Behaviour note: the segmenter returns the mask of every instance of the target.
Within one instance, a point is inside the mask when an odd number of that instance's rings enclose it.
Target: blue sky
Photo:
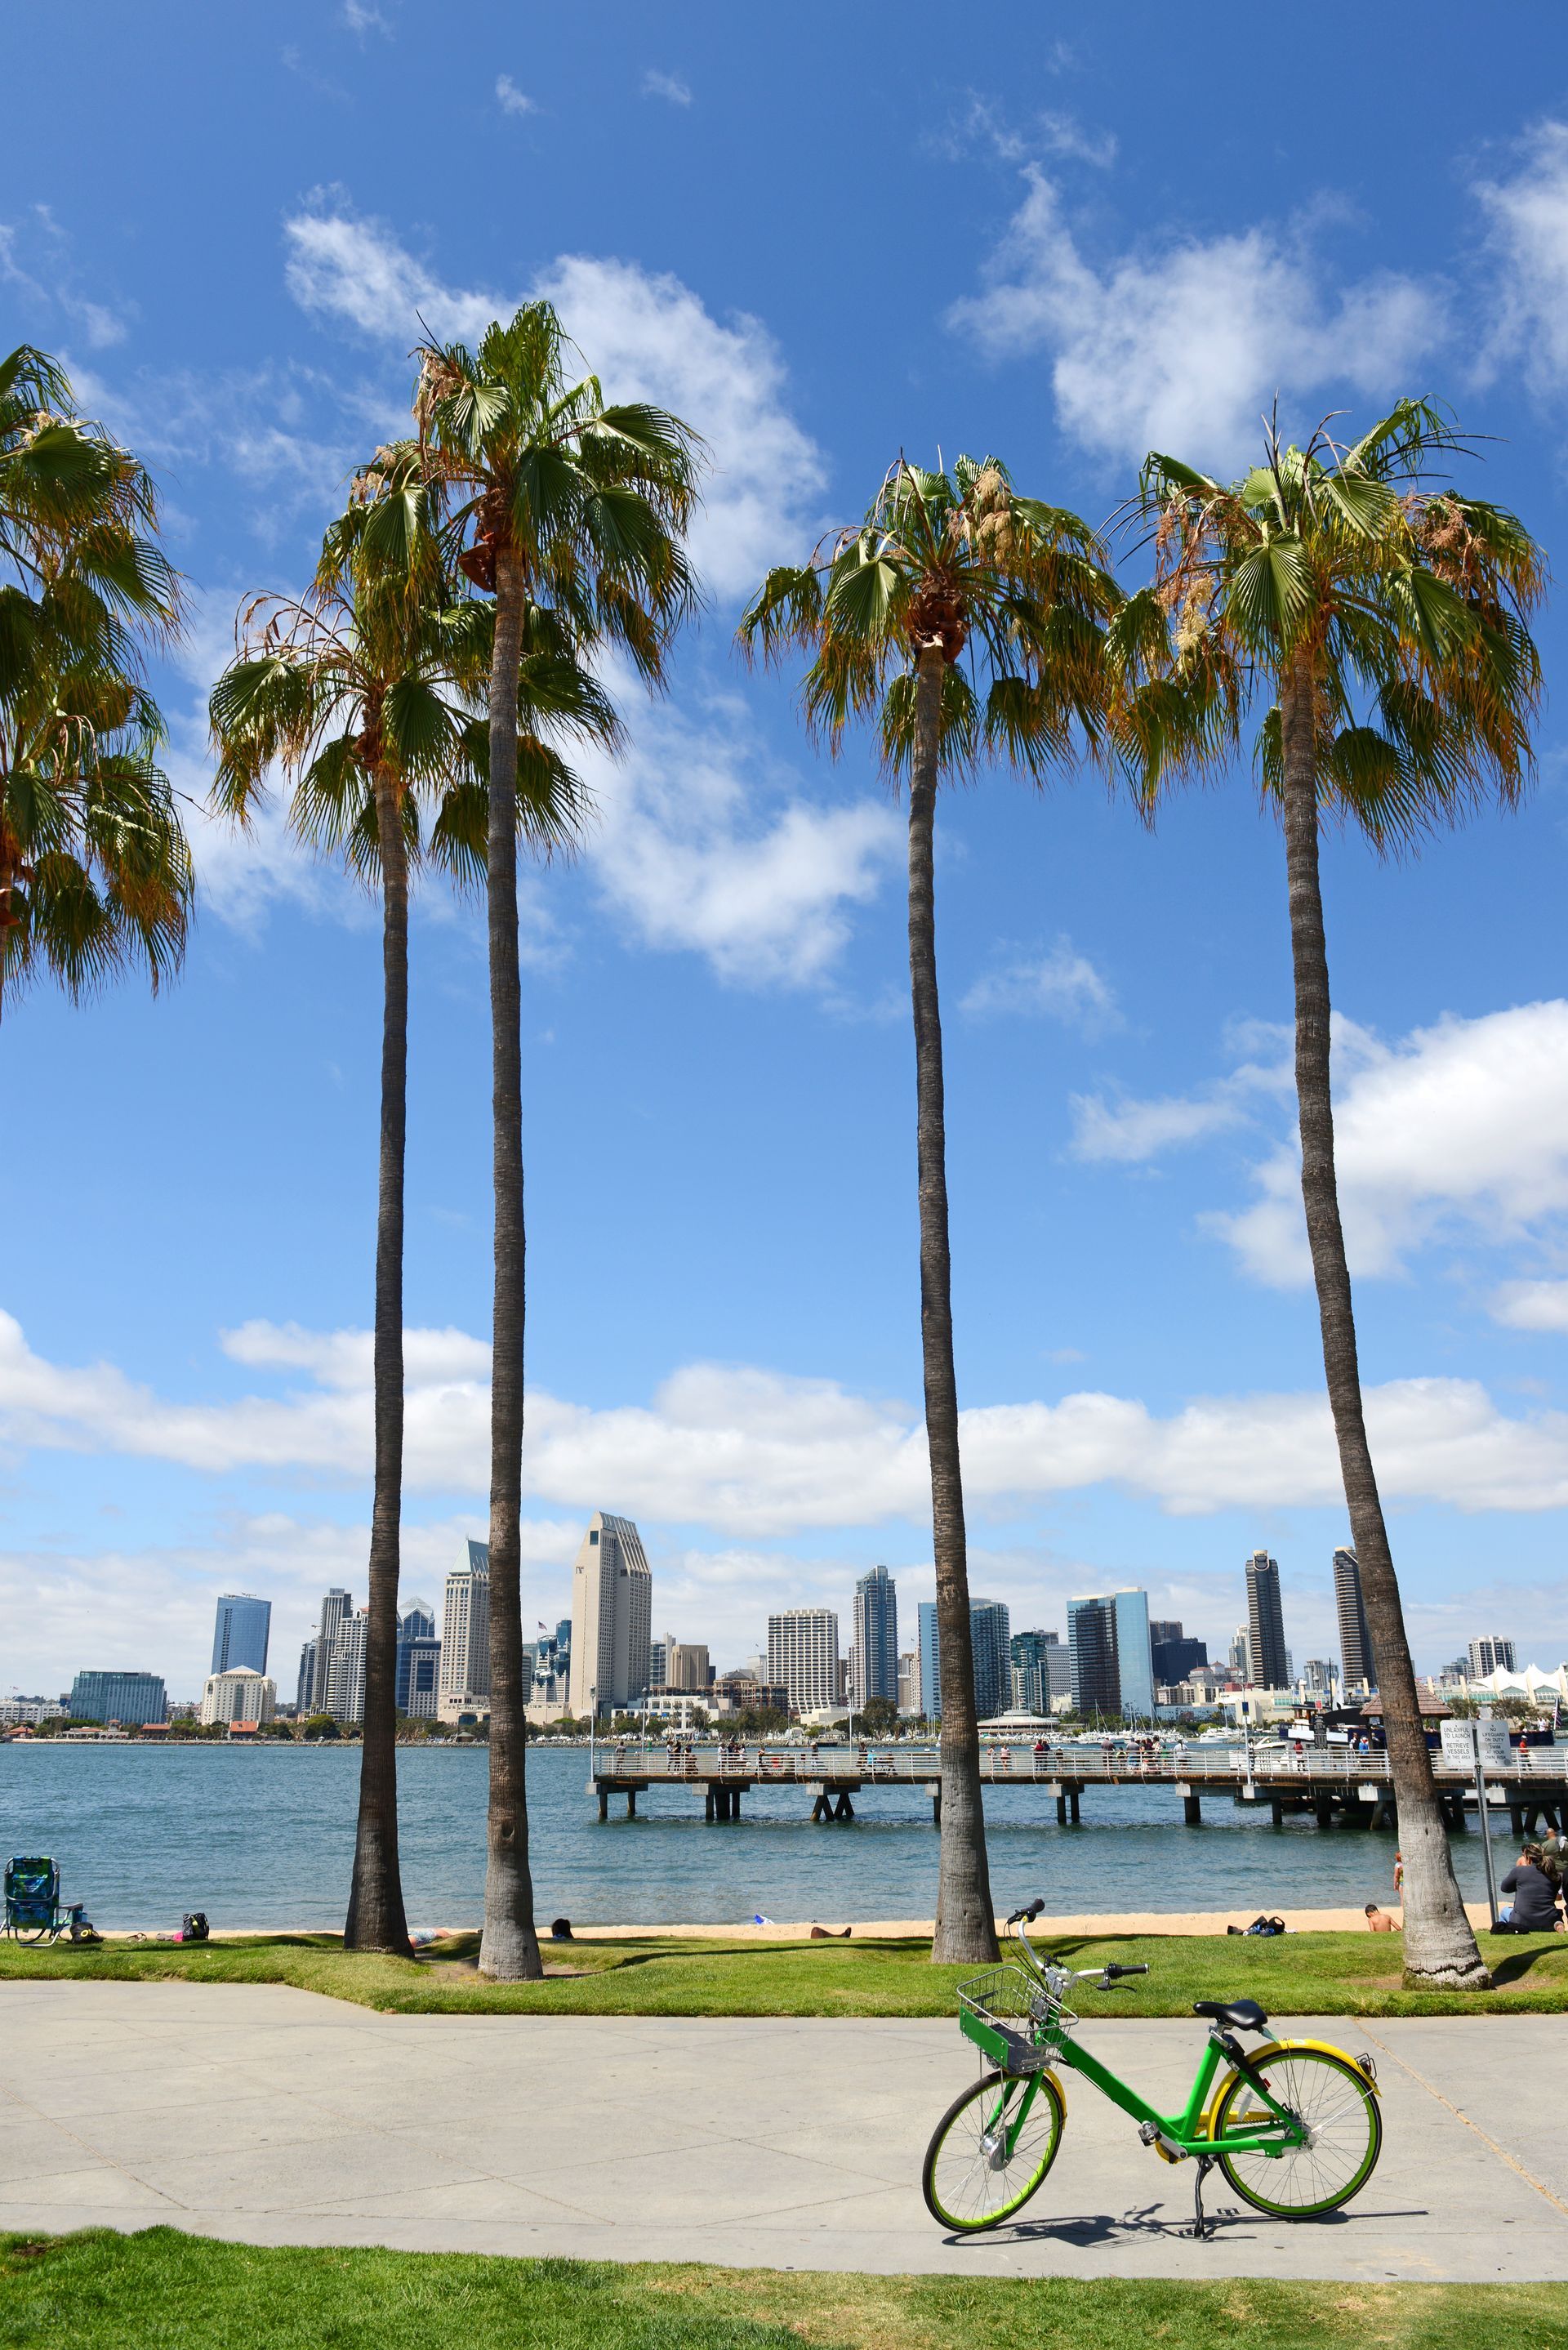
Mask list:
[[[1103,520],[1153,444],[1222,470],[1249,452],[1273,393],[1293,422],[1434,390],[1489,441],[1473,481],[1562,546],[1568,388],[1568,55],[1543,11],[1483,45],[1457,7],[1429,10],[1418,46],[1395,12],[1330,6],[1313,28],[1236,8],[1075,11],[988,5],[960,45],[937,10],[470,9],[438,40],[400,0],[253,16],[171,5],[139,26],[89,4],[23,65],[0,173],[0,334],[62,353],[85,400],[154,464],[197,621],[162,686],[181,789],[205,791],[202,703],[245,590],[300,584],[348,467],[402,421],[417,322],[466,337],[525,294],[549,292],[610,391],[661,397],[708,435],[715,465],[695,550],[711,594],[662,706],[629,700],[630,757],[594,777],[600,821],[579,863],[530,877],[524,919],[531,1277],[528,1614],[555,1619],[584,1514],[598,1505],[637,1517],[655,1566],[657,1621],[737,1662],[777,1604],[846,1597],[859,1568],[887,1560],[909,1617],[931,1575],[919,1434],[912,1117],[898,817],[862,744],[831,766],[802,737],[788,681],[748,676],[730,649],[737,604],[763,569],[859,511],[893,455],[999,450],[1022,484]],[[949,799],[939,842],[958,1336],[975,1587],[1060,1627],[1068,1593],[1131,1580],[1214,1645],[1240,1620],[1245,1553],[1275,1551],[1296,1658],[1332,1650],[1328,1558],[1344,1532],[1292,1180],[1282,851],[1244,775],[1170,806],[1152,837],[1090,776],[1038,795],[1001,773]],[[269,1593],[281,1687],[327,1582],[364,1589],[379,971],[375,909],[272,821],[239,843],[193,812],[204,901],[183,980],[156,1003],[130,986],[81,1011],[36,993],[0,1031],[5,1278],[0,1295],[0,1685],[58,1689],[79,1666],[146,1666],[198,1689],[218,1589]],[[1568,834],[1560,706],[1548,707],[1532,802],[1382,868],[1349,841],[1325,847],[1345,1191],[1374,1435],[1420,1667],[1499,1629],[1550,1667],[1568,1646],[1568,1006],[1561,916]],[[489,1053],[479,910],[428,889],[415,928],[409,1202],[410,1429],[405,1587],[429,1594],[483,1511]]]

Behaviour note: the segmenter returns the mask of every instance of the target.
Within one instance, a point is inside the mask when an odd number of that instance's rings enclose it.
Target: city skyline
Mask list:
[[[443,1696],[457,1693],[443,1659],[467,1658],[471,1675],[483,1681],[478,1690],[464,1686],[462,1696],[488,1699],[487,1545],[466,1536],[459,1560],[441,1579],[442,1601],[435,1606],[413,1594],[400,1607],[397,1688],[400,1711],[434,1716]],[[334,1586],[318,1604],[311,1638],[302,1649],[296,1711],[336,1711],[344,1720],[358,1720],[363,1700],[363,1609],[355,1610],[350,1589]],[[1016,1683],[1019,1639],[1060,1643],[1061,1675],[1068,1676],[1077,1596],[1064,1603],[1064,1631],[1043,1626],[1024,1634],[1008,1633],[1009,1605],[975,1596],[971,1614],[997,1608],[1003,1629],[996,1642],[977,1637],[977,1679],[981,1694],[998,1700],[981,1708],[982,1714],[1006,1711],[1013,1700],[1003,1690]],[[668,1651],[682,1658],[680,1684],[694,1695],[713,1678],[770,1669],[754,1644],[741,1640],[739,1653],[669,1631],[649,1646],[648,1686],[657,1686]],[[1345,1544],[1334,1549],[1329,1567],[1335,1611],[1335,1638],[1321,1644],[1351,1690],[1363,1680],[1355,1661],[1369,1653],[1355,1553]],[[1241,1565],[1247,1617],[1230,1644],[1231,1658],[1268,1645],[1260,1636],[1260,1607],[1268,1624],[1267,1638],[1283,1644],[1283,1580],[1279,1561],[1261,1548],[1249,1555]],[[1150,1682],[1159,1687],[1187,1679],[1210,1645],[1177,1620],[1147,1617]],[[890,1646],[894,1702],[898,1683],[897,1578],[882,1564],[855,1579],[846,1612],[852,1628],[867,1590],[883,1593],[884,1638]],[[1510,1672],[1521,1645],[1511,1636],[1470,1636],[1459,1663],[1475,1679],[1484,1678],[1496,1664]],[[933,1604],[917,1602],[914,1654],[923,1697],[931,1694],[936,1655]],[[271,1600],[253,1594],[224,1593],[216,1597],[215,1656],[225,1636],[226,1613],[242,1602],[264,1627],[270,1621]],[[635,1545],[639,1574],[651,1588],[651,1568],[631,1522],[597,1512],[579,1544],[578,1557],[592,1550],[594,1528],[623,1529]],[[837,1663],[845,1701],[865,1702],[851,1678],[854,1630]],[[571,1619],[561,1619],[553,1637],[525,1645],[530,1661],[564,1647]],[[1100,1605],[1138,1598],[1147,1611],[1148,1593],[1143,1586],[1127,1586]],[[832,1608],[784,1613],[831,1619],[836,1659],[839,1615]],[[1249,1676],[1257,1687],[1293,1686],[1296,1680],[1272,1681],[1249,1659]],[[178,1690],[171,1702],[201,1704],[204,1678],[192,1698]],[[1425,1670],[1433,1678],[1450,1669],[1447,1659]],[[344,1631],[350,1637],[347,1654],[337,1653]],[[691,1667],[700,1655],[703,1678],[693,1678]],[[1002,1659],[1002,1645],[1011,1644],[1011,1670]],[[472,1596],[477,1585],[484,1587],[475,1609]],[[840,1702],[821,1695],[818,1704]]]

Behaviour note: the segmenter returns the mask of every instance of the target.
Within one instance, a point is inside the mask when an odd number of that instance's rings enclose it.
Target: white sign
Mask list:
[[[1459,1720],[1446,1719],[1440,1725],[1442,1760],[1449,1763],[1473,1770],[1479,1747],[1480,1762],[1489,1770],[1506,1772],[1512,1768],[1513,1759],[1507,1723],[1501,1721]]]

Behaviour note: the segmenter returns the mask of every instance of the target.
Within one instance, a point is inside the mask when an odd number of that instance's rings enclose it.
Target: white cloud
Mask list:
[[[1521,161],[1511,177],[1478,184],[1476,193],[1489,222],[1491,244],[1501,267],[1493,283],[1496,315],[1490,361],[1519,359],[1532,387],[1541,393],[1559,389],[1568,380],[1568,123],[1549,120],[1537,126],[1521,143]]]
[[[1140,1163],[1251,1121],[1259,1096],[1290,1094],[1293,1083],[1290,1059],[1285,1057],[1268,1062],[1244,1061],[1226,1077],[1191,1096],[1140,1098],[1074,1096],[1071,1104],[1074,1116],[1073,1156],[1084,1160]],[[1250,1024],[1234,1032],[1232,1041],[1244,1050],[1251,1043],[1266,1047],[1280,1041],[1280,1034]]]
[[[555,302],[569,332],[614,399],[647,399],[664,404],[694,424],[709,444],[711,473],[691,545],[702,577],[722,599],[737,598],[753,588],[765,567],[803,545],[825,475],[821,454],[784,405],[784,373],[776,348],[759,320],[741,314],[722,324],[679,278],[619,261],[563,255],[525,291]],[[389,229],[327,202],[286,222],[288,289],[306,309],[339,318],[402,352],[418,331],[420,316],[439,336],[471,339],[515,306],[516,295],[448,287],[411,255]]]
[[[659,98],[680,108],[690,108],[693,100],[693,94],[689,85],[680,76],[650,68],[644,73],[641,88],[644,95]]]
[[[591,765],[599,817],[587,851],[593,875],[609,904],[649,947],[699,951],[724,981],[800,986],[824,981],[847,940],[852,909],[871,899],[898,858],[901,827],[885,802],[867,798],[826,807],[797,796],[793,777],[772,767],[734,702],[711,703],[698,723],[666,706],[644,706],[632,713],[633,744],[622,761]]]
[[[1450,1014],[1392,1045],[1344,1017],[1334,1021],[1335,1142],[1341,1206],[1352,1270],[1361,1274],[1397,1274],[1411,1252],[1439,1240],[1494,1246],[1551,1238],[1553,1222],[1568,1211],[1568,1001],[1550,1000],[1467,1019]],[[1150,1099],[1075,1097],[1075,1157],[1137,1163],[1255,1121],[1274,1098],[1286,1111],[1290,1129],[1251,1170],[1258,1197],[1243,1210],[1210,1213],[1202,1222],[1230,1243],[1252,1277],[1277,1286],[1304,1283],[1311,1277],[1302,1209],[1290,1047],[1284,1033],[1236,1031],[1235,1045],[1279,1044],[1277,1057],[1251,1060],[1191,1095]],[[1517,1326],[1556,1327],[1550,1302],[1563,1284],[1517,1282],[1500,1293],[1493,1314]]]
[[[347,29],[361,36],[373,31],[389,39],[392,37],[392,27],[386,16],[367,0],[343,0],[342,21]]]
[[[647,1404],[593,1409],[532,1390],[524,1451],[524,1489],[533,1502],[576,1512],[611,1505],[658,1525],[710,1525],[731,1542],[793,1536],[814,1528],[924,1523],[929,1510],[923,1427],[912,1407],[853,1394],[832,1380],[789,1378],[745,1366],[692,1364],[673,1373]],[[1081,1391],[1052,1406],[1038,1401],[976,1407],[961,1414],[966,1489],[978,1520],[1091,1485],[1109,1482],[1179,1514],[1336,1503],[1341,1490],[1329,1413],[1318,1392],[1203,1398],[1162,1419],[1137,1399]],[[362,1332],[317,1333],[253,1322],[224,1340],[231,1357],[255,1369],[302,1373],[296,1385],[216,1404],[164,1399],[108,1364],[61,1367],[33,1353],[15,1319],[0,1314],[0,1443],[160,1459],[209,1473],[287,1471],[363,1488],[371,1468],[370,1339]],[[1471,1379],[1411,1378],[1368,1389],[1366,1413],[1381,1484],[1390,1501],[1433,1501],[1467,1510],[1535,1511],[1568,1505],[1568,1415],[1550,1410],[1511,1419]],[[484,1347],[462,1332],[411,1330],[407,1336],[407,1491],[481,1496],[488,1481],[489,1410]]]
[[[1568,1002],[1554,999],[1468,1019],[1449,1015],[1390,1046],[1349,1022],[1336,1024],[1335,1139],[1343,1219],[1353,1271],[1373,1274],[1396,1274],[1408,1253],[1438,1239],[1459,1237],[1490,1244],[1521,1240],[1568,1209]],[[1210,1220],[1257,1279],[1280,1285],[1310,1277],[1293,1139],[1253,1170],[1261,1196],[1251,1208]]]
[[[1090,1028],[1103,1028],[1118,1018],[1114,990],[1091,962],[1064,935],[1045,954],[1012,954],[979,977],[961,998],[961,1009],[979,1014],[998,1013],[1053,1016]]]
[[[1020,126],[1012,121],[995,102],[973,95],[956,129],[936,142],[938,151],[955,160],[978,145],[989,150],[999,161],[1023,166],[1046,152],[1106,170],[1115,161],[1119,145],[1114,133],[1087,133],[1074,116],[1059,110],[1043,110]]]
[[[521,89],[508,74],[504,73],[499,76],[495,84],[495,95],[503,111],[514,117],[522,117],[535,114],[539,110],[535,100]]]
[[[1332,385],[1374,394],[1398,381],[1443,338],[1443,303],[1435,286],[1392,272],[1378,273],[1333,296],[1324,290],[1305,244],[1262,225],[1205,240],[1190,237],[1120,254],[1098,268],[1084,254],[1064,211],[1058,187],[1035,165],[1024,171],[1027,192],[986,273],[986,289],[953,306],[949,321],[994,357],[1049,354],[1057,413],[1064,429],[1087,449],[1107,458],[1136,459],[1158,446],[1201,464],[1229,468],[1257,442],[1259,415],[1282,386],[1299,402]]]
[[[1568,1280],[1540,1279],[1506,1284],[1495,1294],[1490,1309],[1494,1319],[1505,1326],[1529,1331],[1568,1334]]]

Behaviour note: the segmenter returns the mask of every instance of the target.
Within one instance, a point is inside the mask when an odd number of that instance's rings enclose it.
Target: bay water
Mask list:
[[[337,1928],[342,1924],[352,1860],[360,1753],[355,1744],[152,1746],[36,1742],[0,1743],[0,1853],[49,1853],[61,1864],[64,1892],[107,1930],[171,1930],[185,1910],[204,1909],[213,1929]],[[930,1917],[935,1906],[938,1845],[922,1787],[868,1787],[856,1797],[856,1822],[814,1825],[805,1787],[753,1788],[738,1823],[704,1823],[701,1787],[673,1785],[639,1795],[637,1818],[598,1818],[586,1750],[536,1747],[528,1757],[531,1849],[539,1919],[566,1915],[576,1924],[732,1924],[763,1917],[829,1924]],[[1258,1913],[1393,1900],[1394,1833],[1317,1828],[1308,1814],[1275,1829],[1269,1813],[1205,1795],[1201,1825],[1186,1827],[1172,1788],[1088,1786],[1078,1827],[1059,1827],[1043,1786],[985,1790],[992,1890],[1000,1911],[1043,1896],[1049,1912],[1231,1910],[1240,1925]],[[483,1907],[487,1755],[482,1747],[409,1747],[399,1751],[401,1859],[409,1922],[422,1927],[476,1925]],[[1485,1900],[1480,1839],[1474,1826],[1452,1839],[1465,1898]]]

